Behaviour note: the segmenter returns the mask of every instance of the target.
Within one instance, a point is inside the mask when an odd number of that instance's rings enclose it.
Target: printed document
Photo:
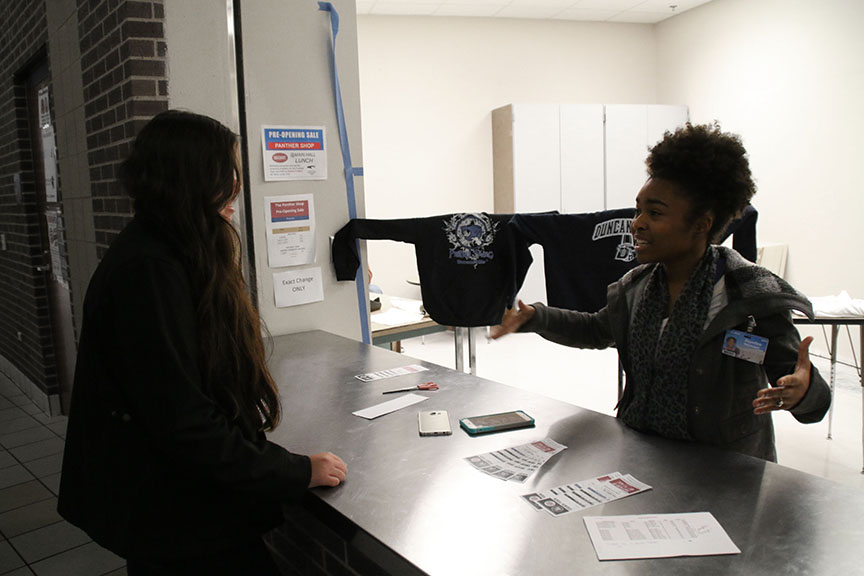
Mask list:
[[[710,512],[676,514],[584,517],[584,521],[599,560],[613,560],[737,554],[741,551],[732,541]]]

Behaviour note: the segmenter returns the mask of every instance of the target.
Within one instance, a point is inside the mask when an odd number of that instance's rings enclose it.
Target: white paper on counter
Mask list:
[[[585,516],[584,521],[599,560],[614,560],[734,554],[740,553],[740,549],[735,545],[710,512],[676,514],[615,516]]]
[[[355,378],[363,382],[367,382],[399,376],[403,375],[412,374],[424,371],[428,371],[430,369],[418,364],[409,365],[365,374],[355,375]]]
[[[555,517],[603,504],[646,491],[653,488],[628,474],[617,472],[557,487],[540,492],[525,494],[521,496],[525,501],[537,510],[544,510]]]
[[[504,480],[522,483],[555,455],[568,448],[550,438],[546,438],[543,440],[465,458],[465,460],[475,468],[491,476]]]
[[[421,402],[429,399],[426,397],[411,393],[389,401],[369,407],[365,409],[353,412],[354,415],[371,420],[378,417]]]

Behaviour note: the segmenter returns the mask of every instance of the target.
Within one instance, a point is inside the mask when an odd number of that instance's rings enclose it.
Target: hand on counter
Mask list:
[[[518,305],[506,310],[500,325],[490,327],[490,335],[492,339],[496,339],[508,334],[516,332],[527,322],[533,317],[535,310],[533,306],[524,304],[520,299]]]
[[[343,460],[337,456],[329,452],[315,454],[310,456],[311,466],[311,476],[309,488],[313,488],[319,486],[324,486],[335,487],[345,480],[347,472],[347,467]]]

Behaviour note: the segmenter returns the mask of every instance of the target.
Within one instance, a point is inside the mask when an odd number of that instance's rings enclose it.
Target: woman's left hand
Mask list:
[[[804,396],[809,388],[810,382],[811,364],[809,356],[809,346],[814,338],[807,336],[800,344],[798,350],[798,359],[793,373],[778,379],[777,384],[773,387],[760,390],[757,394],[757,398],[753,402],[755,415],[766,414],[776,410],[789,410],[798,404]]]

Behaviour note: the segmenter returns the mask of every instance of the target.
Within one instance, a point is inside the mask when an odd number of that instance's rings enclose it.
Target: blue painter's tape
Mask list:
[[[336,40],[339,29],[339,14],[330,2],[318,1],[319,10],[329,12],[331,24],[331,57],[335,102],[341,149],[345,171],[346,189],[349,218],[353,219],[357,217],[354,183],[354,177],[363,175],[363,167],[353,167],[350,152],[340,86],[336,61]],[[371,333],[368,318],[368,297],[365,293],[363,275],[365,271],[359,268],[355,277],[363,343],[371,344]]]

